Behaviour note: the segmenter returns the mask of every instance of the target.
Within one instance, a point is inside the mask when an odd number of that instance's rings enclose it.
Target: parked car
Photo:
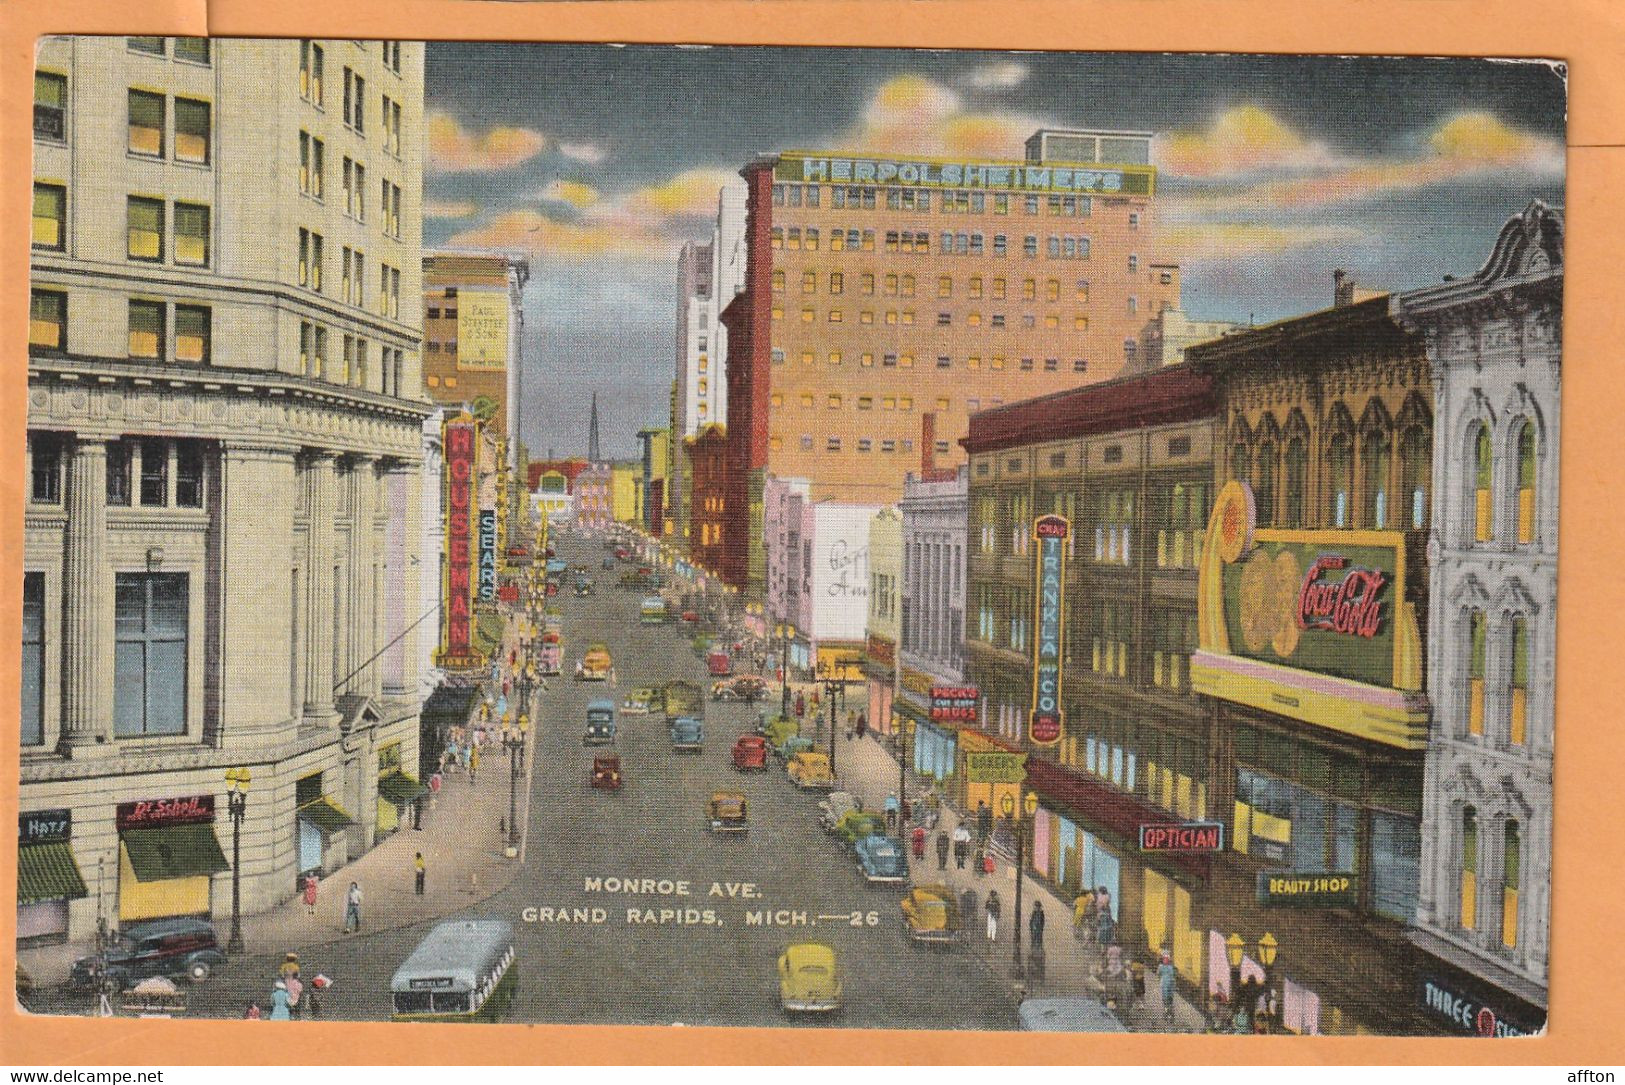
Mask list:
[[[621,710],[622,715],[647,715],[663,704],[663,691],[649,687],[642,687],[637,689],[622,703]]]
[[[807,751],[794,754],[787,763],[787,773],[790,779],[799,789],[806,790],[820,789],[825,790],[833,790],[836,780],[827,754]]]
[[[619,755],[598,755],[593,758],[590,783],[593,788],[598,789],[619,790],[623,784]]]
[[[907,859],[902,842],[881,833],[872,833],[856,840],[854,849],[859,866],[866,880],[871,883],[898,883],[906,881],[908,876]]]
[[[900,903],[901,910],[909,936],[917,942],[940,943],[957,941],[961,937],[963,926],[955,893],[943,884],[929,884],[913,887]]]
[[[756,735],[742,735],[737,739],[732,748],[731,754],[733,766],[740,771],[765,771],[767,767],[767,757],[768,749],[765,739]]]
[[[846,814],[859,811],[857,803],[851,794],[845,791],[832,791],[819,805],[821,827],[828,833],[833,833]]]
[[[756,675],[743,675],[730,678],[723,678],[712,685],[712,699],[720,701],[731,701],[753,703],[761,700],[765,694],[767,686],[765,681]]]
[[[214,928],[208,921],[189,918],[156,920],[132,925],[110,935],[105,954],[105,980],[117,990],[125,990],[147,978],[185,976],[198,984],[208,978],[212,970],[225,962]],[[77,960],[70,970],[70,984],[82,988],[94,988],[98,982],[97,957],[87,956]]]
[[[745,794],[735,791],[715,791],[707,804],[707,816],[711,832],[748,832],[748,804]]]
[[[787,763],[797,754],[810,751],[813,747],[813,739],[796,734],[792,732],[783,738],[781,742],[773,746],[774,753],[781,761]]]
[[[847,845],[852,845],[867,836],[875,834],[884,835],[886,827],[884,817],[877,813],[853,809],[840,817],[832,831],[833,835]]]
[[[1021,1030],[1056,1032],[1104,1032],[1117,1033],[1129,1031],[1115,1015],[1096,998],[1069,998],[1027,999],[1020,1004],[1018,1014]]]
[[[834,949],[821,943],[798,943],[787,947],[779,957],[777,970],[781,1007],[788,1012],[832,1012],[841,1008],[842,986]]]

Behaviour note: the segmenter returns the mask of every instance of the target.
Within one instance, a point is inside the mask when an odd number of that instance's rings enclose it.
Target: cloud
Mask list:
[[[720,189],[739,180],[738,172],[711,168],[698,168],[684,171],[658,184],[636,190],[617,201],[616,211],[646,225],[659,225],[675,218],[715,217]]]
[[[964,79],[966,85],[979,89],[1003,89],[1012,88],[1024,82],[1030,73],[1029,67],[1024,63],[1013,60],[1002,60],[978,66],[970,70]]]
[[[561,222],[529,208],[505,211],[484,223],[454,235],[448,242],[448,246],[518,250],[548,256],[572,258],[608,257],[633,257],[651,259],[669,255],[670,246],[666,239],[641,232],[624,230],[611,223],[585,222]]]
[[[559,153],[574,160],[589,164],[601,164],[607,157],[608,152],[606,148],[598,144],[590,143],[561,143],[556,147]]]
[[[1170,173],[1181,177],[1213,179],[1254,176],[1265,173],[1296,172],[1328,168],[1336,164],[1336,156],[1326,144],[1305,138],[1266,109],[1252,104],[1228,109],[1216,115],[1204,129],[1178,131],[1157,138],[1153,160]]]
[[[1449,162],[1486,169],[1509,167],[1534,167],[1548,174],[1563,172],[1563,146],[1557,141],[1512,128],[1488,112],[1470,111],[1455,114],[1445,120],[1428,135],[1427,144],[1436,155]]]
[[[961,98],[950,88],[920,75],[901,75],[881,84],[869,101],[860,121],[835,139],[836,149],[857,153],[1012,159],[1021,158],[1025,139],[1042,123],[1031,118],[1009,113],[964,110]]]
[[[584,209],[598,203],[601,198],[600,192],[591,185],[581,182],[558,179],[554,179],[537,192],[537,198],[541,200],[567,204],[578,209]]]
[[[1268,257],[1303,249],[1352,244],[1369,237],[1366,232],[1351,226],[1319,223],[1281,224],[1258,222],[1194,222],[1165,225],[1160,234],[1164,250],[1184,261],[1213,260]]]
[[[424,218],[455,219],[470,218],[478,212],[478,206],[470,200],[438,200],[430,199],[425,201],[423,208]]]
[[[509,169],[535,158],[548,146],[546,135],[529,128],[502,126],[489,128],[479,133],[470,132],[455,118],[439,111],[428,114],[428,168],[440,172],[489,172]]]

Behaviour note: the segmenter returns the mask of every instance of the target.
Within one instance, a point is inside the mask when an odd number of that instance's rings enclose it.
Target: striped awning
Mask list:
[[[87,896],[87,889],[69,844],[62,842],[25,845],[19,848],[18,887],[18,905],[24,905],[51,900],[81,899]]]

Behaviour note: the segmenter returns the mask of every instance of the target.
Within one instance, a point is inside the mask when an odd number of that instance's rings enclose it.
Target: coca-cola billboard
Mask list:
[[[211,822],[215,819],[214,797],[210,794],[185,797],[142,800],[120,804],[116,812],[116,822],[118,830],[153,828],[177,824]]]

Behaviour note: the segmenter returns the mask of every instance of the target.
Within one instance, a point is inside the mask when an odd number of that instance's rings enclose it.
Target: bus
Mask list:
[[[668,617],[666,602],[660,595],[652,595],[643,599],[640,605],[640,621],[645,624],[662,624],[666,622]]]
[[[468,1022],[501,1020],[511,1005],[517,983],[516,953],[509,921],[494,919],[444,921],[434,927],[391,978],[392,1021]]]

